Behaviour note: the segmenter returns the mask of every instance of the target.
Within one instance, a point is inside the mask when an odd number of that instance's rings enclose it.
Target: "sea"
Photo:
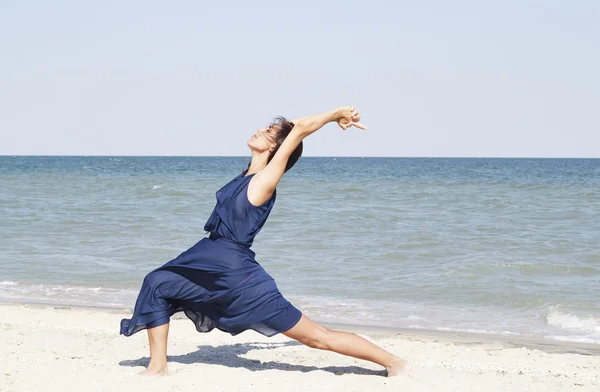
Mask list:
[[[318,321],[374,326],[530,337],[600,344],[600,159],[377,158],[367,157],[303,157],[279,182],[275,207],[253,246],[257,261],[274,277],[282,294],[304,313]],[[204,225],[216,202],[215,191],[246,169],[250,157],[21,156],[0,156],[0,300],[132,309],[145,274],[171,260],[206,236]]]

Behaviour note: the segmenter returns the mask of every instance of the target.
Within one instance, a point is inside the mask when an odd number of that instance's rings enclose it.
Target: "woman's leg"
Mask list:
[[[138,373],[142,375],[151,375],[164,376],[168,375],[167,360],[167,341],[168,337],[169,323],[147,329],[148,337],[150,348],[150,362],[146,370]]]
[[[355,334],[341,331],[336,331],[328,329],[314,322],[307,317],[303,315],[298,323],[291,329],[282,333],[288,337],[294,339],[310,347],[320,349],[327,350],[361,359],[367,360],[383,366],[387,369],[388,377],[400,374],[405,365],[405,361],[398,357]]]

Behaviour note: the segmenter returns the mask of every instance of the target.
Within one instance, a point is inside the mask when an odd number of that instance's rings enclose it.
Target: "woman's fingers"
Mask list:
[[[362,130],[366,130],[367,128],[366,126],[360,123],[356,122],[350,122],[346,123],[338,123],[340,127],[344,130],[346,130],[351,127],[353,126],[358,128]]]
[[[367,130],[367,127],[359,122],[361,118],[358,110],[353,107],[355,106],[346,107],[350,113],[346,112],[342,117],[341,121],[338,121],[338,124],[344,131],[353,126],[363,130]]]

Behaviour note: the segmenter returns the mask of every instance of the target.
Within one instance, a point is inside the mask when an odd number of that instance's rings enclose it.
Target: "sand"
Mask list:
[[[0,307],[0,391],[195,391],[309,391],[316,390],[339,391],[551,391],[600,391],[600,345],[583,344],[505,337],[368,328],[356,326],[343,326],[345,330],[352,331],[409,360],[411,365],[403,376],[386,379],[380,366],[368,362],[306,347],[281,335],[271,338],[249,331],[234,337],[216,330],[206,334],[197,333],[189,320],[178,316],[171,321],[169,343],[169,377],[151,378],[136,375],[149,362],[147,336],[145,330],[129,338],[119,335],[119,320],[131,316],[131,311],[45,305],[2,303]]]

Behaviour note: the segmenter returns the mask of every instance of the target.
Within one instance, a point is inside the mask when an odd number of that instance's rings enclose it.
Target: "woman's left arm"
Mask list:
[[[362,129],[366,129],[366,127],[358,122],[360,119],[358,112],[351,106],[347,106],[331,110],[330,111],[302,118],[294,121],[294,126],[273,157],[266,167],[262,170],[251,180],[254,190],[258,189],[259,201],[268,199],[272,194],[283,175],[289,158],[301,142],[305,138],[319,129],[329,122],[337,122],[340,127],[345,130],[353,126]]]
[[[359,124],[360,116],[357,110],[352,106],[347,106],[334,109],[330,111],[315,115],[300,118],[293,121],[294,129],[298,129],[301,133],[305,137],[313,133],[328,123],[335,121],[344,130],[354,126],[360,129],[366,129],[365,125]]]

